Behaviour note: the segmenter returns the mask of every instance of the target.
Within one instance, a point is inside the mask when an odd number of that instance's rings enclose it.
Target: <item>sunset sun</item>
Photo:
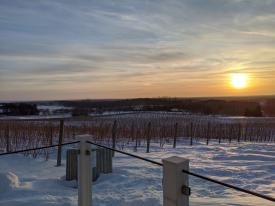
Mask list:
[[[231,79],[232,86],[237,89],[242,89],[247,87],[247,76],[246,74],[242,74],[238,73],[239,74],[232,74]]]

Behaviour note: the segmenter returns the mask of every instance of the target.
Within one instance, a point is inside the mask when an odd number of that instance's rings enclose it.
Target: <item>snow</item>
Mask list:
[[[26,183],[21,183],[19,180],[18,176],[11,172],[5,173],[7,174],[0,173],[0,181],[1,179],[0,186],[0,192],[3,193],[12,191],[18,189],[28,189],[30,186],[30,184]]]
[[[110,116],[114,116],[116,117],[120,115],[134,115],[140,112],[130,111],[107,111],[100,113],[100,114],[96,112],[88,114],[90,115],[88,116],[95,117],[101,117]]]
[[[70,107],[66,107],[61,105],[39,105],[37,106],[38,110],[49,110],[50,113],[53,113],[57,110],[71,110],[74,108]]]
[[[190,167],[191,171],[251,190],[274,197],[275,195],[275,153],[274,148],[275,144],[265,143],[220,144],[215,144],[205,145],[205,143],[201,143],[191,146],[184,142],[180,142],[175,150],[168,142],[162,149],[158,144],[152,144],[150,153],[145,153],[146,148],[142,146],[138,148],[137,155],[149,158],[156,161],[161,161],[161,159],[174,155],[181,156],[190,159]],[[68,182],[64,180],[65,170],[65,161],[63,158],[63,165],[57,168],[55,159],[56,151],[52,149],[50,159],[47,161],[41,158],[35,159],[18,154],[0,157],[0,205],[16,206],[39,205],[60,205],[64,206],[77,205],[77,185],[75,181]],[[158,166],[124,155],[116,153],[113,164],[114,170],[112,174],[101,174],[100,178],[93,184],[93,191],[92,193],[94,205],[99,206],[112,205],[124,206],[128,205],[135,206],[157,206],[162,205],[162,168]],[[193,177],[189,177],[192,194],[190,200],[192,206],[202,205],[243,206],[263,205],[268,206],[274,205],[274,203],[249,195],[237,192],[231,189]],[[134,153],[132,146],[128,145],[126,151]],[[65,155],[65,148],[63,152]]]
[[[0,158],[1,168],[0,182],[2,182],[2,177],[5,181],[7,175],[12,172],[13,176],[13,179],[17,179],[18,185],[20,187],[12,187],[7,184],[3,184],[1,189],[9,192],[4,193],[0,193],[0,205],[14,206],[21,205],[19,206],[30,205],[77,205],[77,191],[75,182],[66,182],[63,177],[65,173],[65,167],[56,167],[55,164],[56,163],[53,159],[46,161],[43,159],[33,159],[30,157],[25,157],[22,155],[17,154]]]
[[[0,120],[34,120],[49,119],[49,120],[52,119],[69,118],[72,116],[69,114],[61,114],[59,115],[46,115],[40,116],[42,115],[37,115],[21,116],[6,116],[0,117]]]

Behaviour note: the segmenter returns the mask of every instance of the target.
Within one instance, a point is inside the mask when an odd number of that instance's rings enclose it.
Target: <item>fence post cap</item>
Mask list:
[[[77,139],[80,141],[91,141],[92,140],[94,136],[93,135],[85,134],[83,135],[77,135],[76,138]]]
[[[176,156],[172,156],[164,159],[161,160],[165,163],[169,163],[167,162],[177,164],[185,162],[189,162],[189,159],[188,159],[181,157]]]

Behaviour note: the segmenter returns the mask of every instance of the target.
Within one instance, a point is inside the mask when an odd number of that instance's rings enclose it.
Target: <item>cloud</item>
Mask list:
[[[18,99],[22,97],[21,93],[29,94],[29,98],[39,99],[39,93],[29,91],[47,90],[48,97],[55,96],[61,92],[68,94],[72,84],[77,85],[74,90],[86,89],[86,96],[94,86],[93,92],[106,97],[114,95],[112,87],[116,87],[126,92],[118,95],[142,94],[143,85],[152,86],[152,91],[144,91],[146,95],[157,93],[152,96],[162,96],[162,91],[167,93],[165,84],[169,84],[181,96],[178,87],[182,87],[184,83],[188,82],[188,88],[193,86],[194,93],[199,94],[200,89],[205,92],[205,84],[216,85],[225,79],[230,72],[241,71],[253,74],[255,77],[272,79],[275,73],[275,14],[275,0],[262,1],[254,0],[216,0],[128,1],[121,2],[115,1],[49,1],[2,1],[0,7],[0,98]],[[275,89],[268,84],[261,91],[268,93]],[[96,97],[91,94],[82,98]],[[227,92],[223,90],[216,93]]]

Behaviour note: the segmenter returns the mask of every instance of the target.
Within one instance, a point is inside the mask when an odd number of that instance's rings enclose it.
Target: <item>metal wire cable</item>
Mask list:
[[[122,151],[116,149],[110,148],[106,146],[101,145],[93,142],[88,141],[86,142],[96,146],[103,148],[108,149],[112,151],[113,151],[123,154],[139,159],[144,161],[149,162],[156,165],[161,166],[163,166],[163,164],[159,162],[158,162],[145,158],[129,153]]]
[[[57,144],[53,145],[40,147],[27,149],[14,151],[10,152],[2,153],[0,153],[0,157],[1,156],[12,154],[21,153],[31,151],[43,149],[56,147],[61,146],[69,145],[78,143],[81,141],[73,141],[75,142],[70,142],[61,144]]]
[[[275,202],[275,198],[268,196],[264,195],[248,190],[238,187],[233,185],[218,181],[219,180],[214,180],[214,179],[197,174],[186,170],[182,170],[183,173],[194,176],[198,178],[200,178],[214,183],[219,184],[232,189],[242,192],[259,197],[270,201]]]

